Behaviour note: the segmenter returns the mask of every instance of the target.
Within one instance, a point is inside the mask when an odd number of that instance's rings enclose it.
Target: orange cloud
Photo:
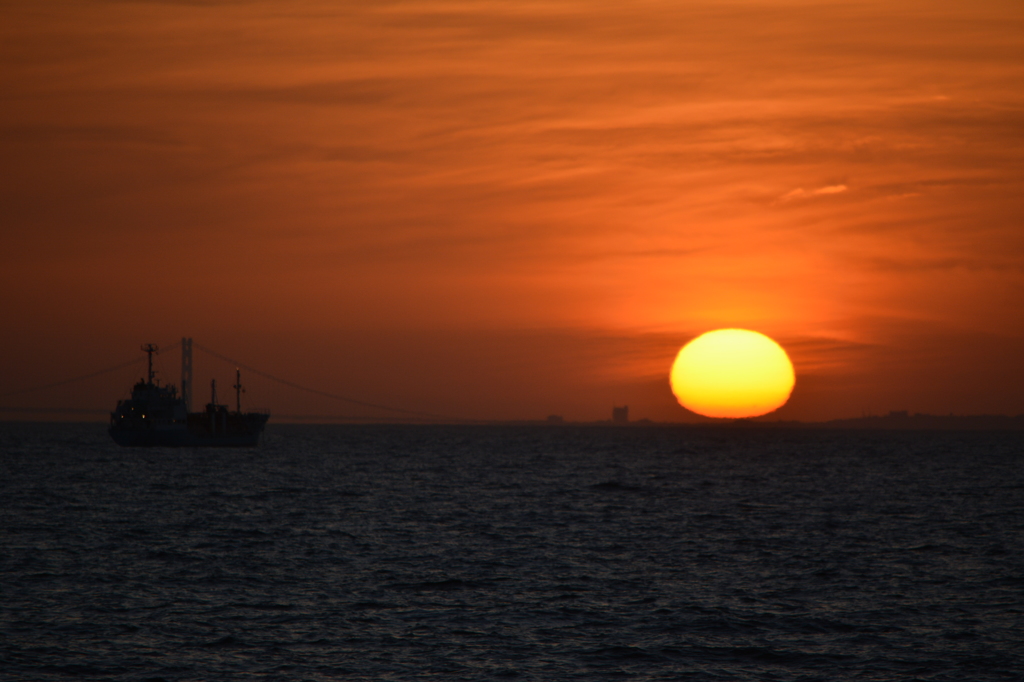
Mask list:
[[[781,203],[799,199],[805,199],[825,195],[830,195],[842,193],[848,191],[847,185],[839,185],[832,185],[820,187],[812,190],[806,190],[803,188],[798,188],[790,191],[780,197],[778,201]]]

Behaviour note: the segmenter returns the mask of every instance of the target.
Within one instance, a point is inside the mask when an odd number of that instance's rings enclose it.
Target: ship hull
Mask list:
[[[147,429],[129,430],[110,427],[109,434],[118,445],[126,447],[252,447],[258,445],[261,432],[240,434],[210,434],[194,433],[187,430],[151,430]]]
[[[187,424],[159,425],[141,424],[137,421],[124,423],[116,422],[109,427],[108,432],[115,442],[124,447],[252,447],[257,445],[269,415],[260,413],[189,413]]]

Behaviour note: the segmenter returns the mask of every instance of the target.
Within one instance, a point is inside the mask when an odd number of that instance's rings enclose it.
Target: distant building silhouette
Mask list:
[[[628,423],[629,419],[628,413],[629,411],[628,405],[620,407],[613,405],[612,418],[613,423]]]
[[[559,424],[564,423],[564,419],[561,415],[554,414],[547,416],[546,421],[552,424]]]
[[[865,429],[922,430],[1010,430],[1019,431],[1024,430],[1024,415],[1011,416],[1003,415],[934,415],[918,413],[910,414],[909,410],[894,410],[883,416],[866,416],[859,418],[833,420],[826,422],[807,424],[811,427]]]

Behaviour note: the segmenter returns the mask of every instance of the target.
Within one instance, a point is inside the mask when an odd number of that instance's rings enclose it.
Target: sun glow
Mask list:
[[[777,409],[786,403],[796,382],[793,366],[786,353],[778,343],[763,334],[743,329],[722,329],[705,333],[686,344],[679,352],[673,364],[670,375],[672,391],[681,405],[692,412],[711,417],[737,418],[759,416]]]

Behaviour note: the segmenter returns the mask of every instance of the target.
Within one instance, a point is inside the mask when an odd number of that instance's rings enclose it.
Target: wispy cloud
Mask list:
[[[780,204],[792,201],[837,194],[848,192],[848,187],[843,184],[825,186],[810,190],[802,188],[797,188],[786,193],[777,200]]]

